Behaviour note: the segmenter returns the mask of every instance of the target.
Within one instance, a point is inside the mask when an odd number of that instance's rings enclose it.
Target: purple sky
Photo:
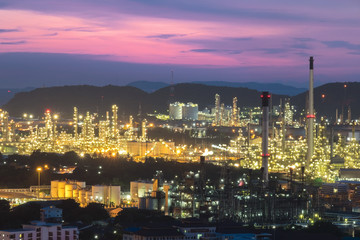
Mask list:
[[[336,81],[360,81],[360,0],[305,0],[301,1],[275,0],[244,1],[238,0],[215,1],[211,0],[117,0],[0,0],[0,80],[3,87],[47,86],[68,84],[119,85],[141,80],[169,82],[171,69],[175,72],[175,82],[201,81],[278,82],[296,86],[306,86],[308,79],[308,57],[315,56],[315,80],[317,84]]]

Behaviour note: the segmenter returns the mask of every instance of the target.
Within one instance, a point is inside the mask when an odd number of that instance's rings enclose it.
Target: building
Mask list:
[[[146,181],[141,180],[137,181],[131,181],[130,184],[130,195],[132,200],[138,201],[139,198],[144,197],[147,195],[149,195],[153,190],[153,182],[151,181]]]
[[[40,217],[41,221],[46,222],[61,222],[62,218],[62,209],[58,208],[57,208],[54,206],[47,206],[49,207],[42,208],[40,211]]]
[[[185,236],[184,239],[205,239],[215,237],[216,230],[216,226],[205,224],[196,219],[190,219],[192,218],[185,220],[183,220],[180,225],[174,226]]]
[[[62,210],[52,206],[41,209],[40,212],[42,221],[31,221],[30,224],[23,224],[22,229],[4,230],[0,230],[0,240],[75,240],[79,239],[79,232],[77,227],[69,226],[62,226],[61,222],[62,218]],[[60,223],[48,222],[48,220],[53,221],[60,221]]]
[[[136,228],[128,229],[124,232],[123,236],[123,240],[165,240],[163,239],[170,240],[183,240],[185,239],[183,234],[175,228],[171,227],[144,227],[140,228]]]
[[[198,104],[195,104],[190,102],[186,103],[176,102],[175,103],[171,103],[169,106],[169,116],[171,120],[198,120]]]
[[[73,199],[78,202],[83,206],[84,206],[91,202],[95,202],[102,203],[110,207],[115,207],[120,205],[121,201],[121,186],[108,186],[104,185],[86,186],[86,182],[73,181],[69,180],[65,181],[55,180],[51,182],[51,191],[50,189],[51,198],[56,199]]]
[[[130,155],[135,156],[157,156],[172,155],[174,154],[175,144],[174,142],[164,141],[160,142],[156,141],[147,141],[143,142],[137,141],[128,141],[127,144],[127,151]]]

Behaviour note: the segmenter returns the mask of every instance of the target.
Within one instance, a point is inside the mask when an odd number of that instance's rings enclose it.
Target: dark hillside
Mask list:
[[[335,118],[335,113],[337,108],[340,116],[343,111],[344,115],[344,119],[347,119],[349,106],[351,109],[352,120],[360,117],[360,83],[356,82],[338,83],[331,83],[320,86],[314,89],[314,107],[316,112],[318,116],[327,116],[332,122]],[[304,92],[291,98],[292,104],[297,106],[301,109],[305,109],[306,99],[308,92]]]

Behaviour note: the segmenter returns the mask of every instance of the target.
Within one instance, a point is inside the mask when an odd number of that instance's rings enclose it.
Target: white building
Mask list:
[[[0,240],[75,240],[79,239],[79,232],[77,227],[64,227],[58,223],[48,223],[40,221],[33,221],[29,224],[24,224],[23,229],[9,230],[0,230]]]
[[[153,191],[153,182],[149,181],[131,181],[130,184],[130,193],[131,199],[135,200],[136,202],[138,199],[139,198],[144,197],[149,194]]]

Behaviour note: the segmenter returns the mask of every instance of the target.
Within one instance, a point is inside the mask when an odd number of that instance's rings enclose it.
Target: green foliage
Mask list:
[[[157,211],[139,209],[135,208],[127,208],[120,212],[117,217],[116,217],[114,222],[124,227],[129,226],[134,226],[138,225],[138,226],[154,222],[159,223],[166,223],[168,224],[177,221],[172,218],[173,217],[165,216],[161,212]]]
[[[324,221],[318,221],[308,228],[308,231],[312,233],[327,233],[336,236],[341,236],[343,235],[340,229],[338,228],[330,222]]]
[[[103,205],[98,203],[90,203],[90,204],[81,210],[82,220],[84,222],[90,222],[94,221],[105,220],[109,218],[108,212],[105,210]]]
[[[72,179],[81,181],[85,181],[88,185],[101,184],[111,185],[120,184],[124,191],[129,190],[129,182],[140,179],[152,179],[157,170],[163,170],[165,180],[172,180],[175,176],[182,177],[184,173],[190,171],[197,172],[200,168],[200,163],[181,163],[174,161],[168,161],[158,158],[148,158],[145,163],[137,162],[123,158],[111,158],[101,157],[97,158],[89,157],[79,158],[76,154],[72,153],[61,154],[45,153],[36,151],[30,156],[12,155],[7,158],[8,165],[0,166],[0,187],[28,187],[33,185],[37,185],[37,176],[36,167],[46,165],[50,166],[48,170],[44,169],[41,173],[41,183],[48,185],[51,180],[66,179]],[[206,178],[213,182],[218,182],[221,171],[221,166],[216,166],[212,164],[205,164]],[[53,168],[58,168],[63,165],[70,166],[78,166],[72,174],[58,174],[52,171]],[[248,171],[240,168],[232,168],[231,171],[233,180]],[[25,164],[28,167],[24,168]]]

